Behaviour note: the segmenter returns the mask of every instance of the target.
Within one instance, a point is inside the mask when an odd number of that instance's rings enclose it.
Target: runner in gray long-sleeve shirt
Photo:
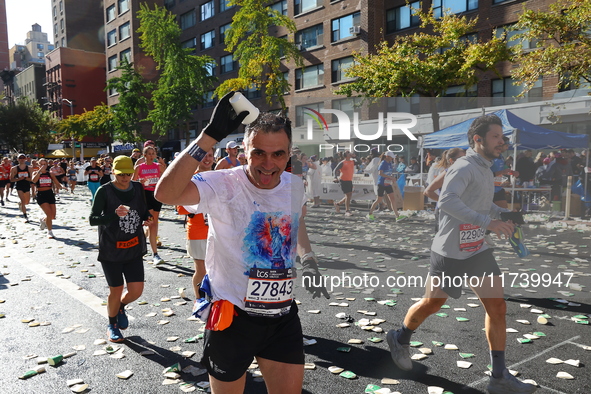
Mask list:
[[[537,387],[521,382],[508,372],[505,362],[506,328],[506,307],[500,269],[492,253],[485,243],[485,231],[489,230],[500,236],[510,237],[514,228],[513,223],[498,220],[499,214],[505,210],[492,203],[494,191],[493,175],[490,169],[493,160],[502,153],[504,144],[501,121],[495,114],[476,118],[468,132],[469,149],[466,156],[457,160],[447,171],[439,202],[440,213],[439,230],[433,241],[431,252],[431,265],[424,297],[408,309],[402,329],[388,331],[387,338],[394,362],[401,370],[412,370],[412,364],[409,351],[411,335],[429,315],[438,312],[449,296],[459,298],[462,286],[470,286],[478,296],[486,311],[485,328],[491,355],[492,373],[487,391],[494,394],[533,393]]]

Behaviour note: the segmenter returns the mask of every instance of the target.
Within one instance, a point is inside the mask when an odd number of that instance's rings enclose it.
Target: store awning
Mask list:
[[[46,158],[72,158],[72,149],[57,149],[45,155]],[[98,156],[100,152],[105,150],[107,148],[84,148],[84,157],[87,158]],[[80,158],[81,151],[78,147],[75,151],[76,158]]]

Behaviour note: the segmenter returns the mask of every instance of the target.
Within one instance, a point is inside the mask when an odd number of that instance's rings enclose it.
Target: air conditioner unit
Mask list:
[[[349,33],[352,34],[356,34],[354,35],[360,34],[361,30],[361,27],[359,26],[352,26],[351,28],[350,26]]]

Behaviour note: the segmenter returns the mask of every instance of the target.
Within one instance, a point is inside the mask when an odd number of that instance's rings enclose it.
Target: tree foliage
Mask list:
[[[517,36],[523,41],[535,41],[538,49],[529,51],[518,51],[515,61],[519,66],[513,70],[512,74],[517,84],[523,84],[523,94],[530,90],[542,76],[559,75],[558,86],[567,86],[571,84],[577,88],[581,82],[591,83],[591,9],[591,0],[560,0],[550,5],[548,12],[524,8],[523,12],[514,28],[525,31]]]
[[[139,71],[134,68],[133,64],[128,62],[126,57],[116,69],[121,71],[121,77],[110,78],[107,82],[106,90],[113,89],[117,91],[119,103],[111,108],[112,124],[113,124],[112,137],[115,140],[120,140],[126,142],[139,142],[142,138],[140,134],[141,128],[141,121],[147,115],[149,107],[149,100],[148,93],[153,89],[154,84],[146,82]]]
[[[156,89],[152,94],[153,109],[149,111],[147,119],[154,123],[154,131],[163,134],[181,122],[185,122],[192,118],[192,111],[195,106],[203,101],[207,92],[213,89],[213,84],[217,79],[209,75],[208,66],[216,63],[210,56],[198,56],[191,54],[192,48],[182,48],[180,41],[181,30],[176,21],[175,16],[162,7],[155,6],[152,10],[147,4],[141,4],[138,16],[140,23],[138,30],[140,34],[140,45],[147,55],[152,57],[161,73]]]
[[[454,14],[447,14],[436,20],[432,13],[412,10],[420,18],[422,31],[414,34],[396,37],[392,46],[383,40],[377,47],[375,54],[354,54],[355,64],[345,71],[346,77],[355,78],[353,82],[341,86],[335,93],[350,96],[357,94],[366,97],[409,97],[415,95],[434,98],[443,96],[450,86],[463,85],[467,88],[477,83],[480,73],[494,68],[498,62],[510,59],[510,52],[507,48],[503,37],[493,37],[485,42],[469,35],[475,31],[477,18],[472,19]],[[437,110],[432,105],[434,128],[439,130]]]
[[[292,40],[273,36],[269,33],[269,29],[278,26],[284,26],[292,36],[296,31],[295,22],[288,17],[269,7],[270,0],[231,0],[230,4],[240,7],[235,14],[230,29],[225,32],[225,38],[226,50],[233,53],[234,60],[239,62],[238,77],[224,81],[216,90],[216,95],[221,97],[229,91],[254,88],[259,89],[264,88],[267,102],[271,105],[275,97],[282,107],[286,108],[283,95],[290,87],[281,70],[282,57],[286,62],[293,60],[298,67],[303,65],[302,56]]]
[[[53,139],[50,131],[55,129],[56,121],[48,111],[42,109],[36,102],[25,97],[16,100],[16,102],[4,105],[0,105],[0,143],[10,149],[14,149],[25,152],[44,152],[49,144]]]
[[[61,120],[57,126],[58,139],[65,140],[82,140],[85,136],[96,137],[108,137],[112,142],[114,134],[114,115],[112,110],[107,104],[102,104],[89,111],[83,113],[69,116]]]

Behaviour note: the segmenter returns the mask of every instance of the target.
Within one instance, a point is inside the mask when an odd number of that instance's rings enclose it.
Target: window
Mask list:
[[[37,57],[39,58],[43,58],[45,56],[43,52],[37,52]]]
[[[311,103],[313,104],[309,104],[301,106],[296,106],[296,126],[303,126],[305,123],[305,113],[307,109],[309,114],[309,109],[311,109],[315,111],[319,111],[324,108],[324,107],[323,103]],[[312,119],[310,118],[308,117],[308,119]]]
[[[323,44],[323,26],[324,25],[320,24],[297,32],[296,31],[295,40],[296,45],[301,45],[301,49],[305,49],[313,47],[320,46]]]
[[[324,69],[323,64],[312,66],[308,66],[304,69],[297,69],[296,72],[295,89],[297,90],[315,87],[323,85]]]
[[[294,0],[294,15],[296,15],[309,11],[322,5],[323,1],[324,0]]]
[[[106,19],[107,23],[112,21],[114,20],[116,15],[115,12],[115,5],[111,5],[113,6],[109,6],[106,10]]]
[[[57,8],[55,5],[53,8],[53,16],[56,17],[57,17]]]
[[[113,96],[118,95],[118,93],[116,89],[114,88],[110,88],[108,91],[109,96]]]
[[[331,79],[332,83],[342,81],[348,79],[345,75],[345,70],[354,64],[354,60],[353,56],[349,56],[344,58],[333,60],[331,64]]]
[[[211,31],[205,33],[201,35],[201,50],[204,50],[213,47],[215,43],[215,30],[211,30]]]
[[[234,7],[234,5],[229,5],[230,0],[219,0],[220,6],[220,12],[222,12]]]
[[[196,48],[196,46],[197,42],[196,37],[194,37],[181,43],[182,48]]]
[[[107,69],[109,72],[114,71],[117,66],[117,55],[115,55],[108,58],[108,69]]]
[[[58,25],[56,22],[54,25],[54,33],[57,37],[58,33]]]
[[[174,7],[175,3],[175,0],[164,0],[164,7],[168,10],[169,10]]]
[[[245,97],[248,99],[256,99],[261,97],[261,91],[256,88],[257,87],[252,86],[251,88],[245,90],[244,93]]]
[[[498,79],[492,80],[492,97],[515,97],[521,93],[522,89],[522,85],[514,85],[514,79],[508,77],[504,79]],[[540,78],[534,85],[532,89],[527,93],[526,93],[524,97],[539,98],[543,97],[542,85],[542,81]]]
[[[48,51],[54,50],[55,49],[54,45],[49,44],[47,47]]]
[[[182,30],[195,26],[196,22],[196,15],[195,10],[188,11],[190,12],[185,13],[180,16],[180,26]]]
[[[63,33],[64,27],[64,19],[61,19],[60,22],[60,28]]]
[[[538,40],[522,40],[515,36],[522,34],[526,32],[526,30],[518,30],[514,28],[514,25],[507,25],[507,26],[496,27],[496,37],[499,38],[506,32],[506,44],[508,48],[521,44],[523,50],[531,49],[536,48]]]
[[[205,65],[206,72],[208,76],[215,76],[215,63],[212,62]]]
[[[341,40],[351,37],[355,35],[353,27],[360,25],[360,12],[356,12],[356,13],[336,19],[332,20],[332,29],[331,42],[335,42]]]
[[[441,111],[452,111],[472,108],[476,108],[478,103],[475,99],[477,96],[477,86],[473,85],[467,89],[463,84],[458,86],[454,86],[448,87],[442,97],[444,97],[438,105]]]
[[[332,100],[332,108],[338,110],[345,112],[349,117],[352,121],[354,118],[354,112],[359,111],[363,98],[358,98],[353,97],[344,99],[336,100]],[[335,115],[333,113],[334,121],[338,121]]]
[[[121,41],[130,37],[130,22],[126,22],[126,23],[121,25],[119,28],[119,40]]]
[[[212,0],[205,3],[200,6],[201,16],[201,21],[208,19],[214,16],[215,12],[214,7],[214,1]]]
[[[44,44],[37,44],[37,49],[42,50],[44,49]]]
[[[478,0],[433,0],[432,6],[434,15],[437,19],[441,18],[445,12],[449,11],[453,14],[474,10],[478,9]]]
[[[219,30],[220,36],[220,43],[225,43],[225,35],[227,30],[231,28],[231,23],[230,23],[220,26]]]
[[[282,0],[282,1],[275,3],[270,6],[271,9],[276,11],[283,15],[287,15],[287,0]]]
[[[420,19],[417,15],[413,15],[413,9],[420,9],[420,2],[416,1],[411,3],[407,5],[388,10],[386,14],[386,32],[387,34],[404,29],[412,27],[416,27],[420,25]]]
[[[63,10],[63,3],[61,0],[59,3],[59,6],[60,14]]]
[[[120,52],[120,56],[119,56],[121,63],[124,59],[129,63],[133,62],[132,61],[131,56],[131,47]]]
[[[107,33],[107,46],[109,47],[116,44],[116,29],[113,29],[113,30]]]
[[[205,108],[210,108],[215,106],[216,102],[217,101],[213,99],[213,91],[210,91],[206,93],[203,99],[203,103],[202,107]]]
[[[61,40],[61,47],[65,47],[66,46],[65,37],[62,37]]]
[[[235,63],[233,59],[233,55],[231,53],[230,55],[222,56],[220,59],[221,74],[225,73],[230,72],[235,70]]]
[[[121,14],[129,10],[129,0],[118,0],[118,6],[119,14]]]

